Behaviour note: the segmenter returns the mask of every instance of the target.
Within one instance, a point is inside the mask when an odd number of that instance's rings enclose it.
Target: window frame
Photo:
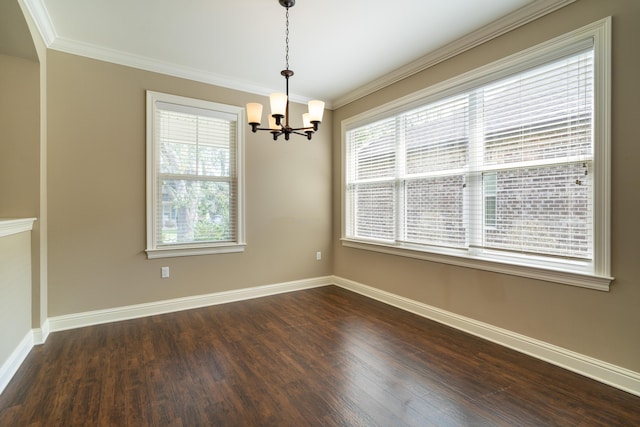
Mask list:
[[[245,112],[244,108],[230,105],[147,90],[146,95],[146,226],[147,246],[145,251],[148,259],[226,253],[243,252],[246,246],[245,235],[244,196],[244,122]],[[236,231],[235,241],[190,243],[157,246],[157,220],[158,216],[156,210],[158,200],[160,171],[157,167],[160,153],[159,146],[156,142],[156,120],[157,102],[169,103],[187,107],[209,110],[234,115],[237,122],[236,131],[236,204],[237,208],[235,217]]]
[[[344,120],[341,125],[342,146],[341,217],[341,241],[343,246],[489,271],[606,291],[614,278],[610,276],[610,209],[611,201],[610,176],[611,140],[610,136],[611,86],[611,16],[571,32],[458,76],[452,78]],[[515,254],[506,255],[489,251],[478,252],[473,250],[462,251],[441,247],[426,247],[355,238],[346,236],[348,218],[347,179],[347,131],[398,115],[424,105],[471,89],[533,67],[540,63],[560,58],[575,50],[575,46],[593,40],[594,58],[594,138],[593,169],[594,173],[593,230],[593,261],[555,260],[544,257]]]

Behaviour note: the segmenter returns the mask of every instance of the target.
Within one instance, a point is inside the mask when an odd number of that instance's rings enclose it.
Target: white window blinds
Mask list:
[[[352,131],[350,140],[348,157],[353,160],[349,169],[348,190],[351,213],[350,231],[356,237],[385,240],[393,240],[395,236],[395,199],[396,153],[396,128],[395,119],[389,119]]]
[[[223,105],[153,93],[152,108],[153,123],[149,164],[152,170],[152,181],[150,211],[152,226],[149,246],[153,250],[173,249],[185,247],[220,246],[238,244],[240,240],[238,137],[238,111]]]
[[[401,239],[410,243],[441,246],[464,247],[466,243],[465,230],[464,199],[463,195],[466,169],[469,162],[468,140],[469,136],[469,111],[468,96],[465,94],[434,103],[402,115],[404,135],[402,151],[406,164],[406,168],[400,168],[399,179],[399,189],[403,194],[403,205],[398,208],[405,212],[405,223],[401,230]]]
[[[234,115],[158,102],[156,106],[156,122],[160,154],[157,158],[158,163],[158,196],[156,200],[157,227],[156,242],[157,246],[199,242],[227,242],[235,240],[236,230],[235,218],[236,200],[235,138],[237,125]]]
[[[474,127],[473,139],[477,140],[478,148],[472,161],[471,169],[481,174],[483,195],[480,203],[474,205],[474,198],[470,199],[471,216],[481,216],[486,225],[487,215],[492,216],[493,226],[483,229],[482,240],[470,244],[495,249],[573,258],[592,259],[593,199],[593,48],[535,68],[483,87],[477,92],[478,124]]]
[[[463,91],[384,119],[347,130],[345,158],[345,237],[349,239],[378,241],[393,245],[430,248],[441,247],[472,252],[485,251],[506,252],[564,259],[591,259],[593,255],[593,173],[594,49],[581,45],[565,55],[525,69],[495,81],[488,81],[476,86],[470,85]]]

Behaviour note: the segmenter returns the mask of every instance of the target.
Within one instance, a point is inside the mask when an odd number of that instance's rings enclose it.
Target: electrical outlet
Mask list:
[[[316,260],[319,261],[322,259],[322,253],[321,251],[317,251],[316,254]]]
[[[165,279],[170,277],[170,274],[169,267],[161,267],[161,278]]]

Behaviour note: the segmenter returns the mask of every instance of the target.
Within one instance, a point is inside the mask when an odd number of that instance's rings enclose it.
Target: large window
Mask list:
[[[347,245],[608,290],[610,280],[608,256],[609,152],[608,119],[608,47],[609,20],[605,20],[574,33],[486,67],[344,123],[344,215],[343,240]]]
[[[242,182],[241,178],[242,152],[242,108],[148,91],[147,101],[147,253],[149,258],[243,251]]]

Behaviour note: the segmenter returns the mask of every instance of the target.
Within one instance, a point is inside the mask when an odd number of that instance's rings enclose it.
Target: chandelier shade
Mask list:
[[[247,118],[249,123],[260,123],[262,114],[263,106],[259,103],[246,103]]]
[[[286,63],[286,69],[281,71],[281,75],[285,78],[285,93],[273,93],[269,96],[271,113],[268,117],[269,128],[261,128],[262,119],[263,105],[259,103],[254,102],[246,104],[247,120],[252,132],[263,131],[269,131],[272,135],[274,140],[277,140],[280,135],[284,135],[285,140],[289,140],[291,134],[306,136],[310,141],[314,132],[318,131],[319,126],[322,121],[324,110],[324,101],[314,100],[308,102],[308,113],[303,114],[302,121],[302,127],[291,127],[289,120],[289,78],[293,76],[294,72],[289,69],[289,8],[295,5],[295,0],[279,0],[280,5],[286,8],[286,47],[285,51]]]

